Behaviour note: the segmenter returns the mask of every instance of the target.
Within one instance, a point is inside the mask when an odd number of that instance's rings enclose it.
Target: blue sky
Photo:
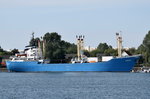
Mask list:
[[[76,42],[75,35],[85,35],[85,46],[91,46],[96,47],[99,43],[103,43],[105,42],[114,47],[116,47],[115,33],[122,31],[121,33],[123,37],[123,47],[138,47],[142,42],[145,36],[150,29],[150,0],[0,0],[0,46],[4,49],[11,49],[15,48],[20,49],[24,49],[24,46],[28,45],[29,41],[31,38],[31,33],[35,31],[35,37],[39,37],[43,35],[48,32],[55,32],[59,33],[62,37],[62,39],[69,42],[74,43]]]

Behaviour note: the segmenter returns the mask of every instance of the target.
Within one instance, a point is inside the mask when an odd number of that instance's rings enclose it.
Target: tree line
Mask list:
[[[13,50],[9,51],[4,50],[0,45],[0,56],[9,55],[16,55],[14,54],[19,53],[18,49],[14,48]]]
[[[42,38],[45,43],[45,51],[44,58],[46,59],[50,59],[52,63],[53,62],[58,62],[66,60],[66,55],[71,55],[70,58],[74,56],[75,57],[77,53],[77,45],[73,43],[68,42],[61,39],[61,35],[55,32],[50,33],[48,32],[47,34],[46,32]],[[136,49],[137,48],[131,48],[127,51],[129,52],[133,54],[133,55],[137,54],[141,54],[143,57],[143,62],[146,64],[150,64],[150,30],[145,36],[143,41],[141,45]],[[99,43],[99,44],[95,50],[91,51],[84,50],[84,55],[88,56],[89,57],[109,56],[117,56],[117,49],[115,49],[110,45],[109,45],[106,43]],[[14,54],[19,52],[18,49],[14,49],[10,52],[3,50],[0,46],[0,55],[6,55],[11,54],[9,55],[14,55]],[[29,42],[29,45],[32,46],[37,46],[38,48],[38,41],[41,39],[38,37],[34,38],[33,36],[32,38]],[[124,48],[123,50],[125,50]]]

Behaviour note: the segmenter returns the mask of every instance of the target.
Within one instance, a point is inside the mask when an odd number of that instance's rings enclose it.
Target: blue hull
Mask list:
[[[121,72],[125,71],[123,72],[128,72],[132,70],[136,63],[139,57],[137,56],[133,56],[131,57],[115,58],[110,60],[110,61],[105,62],[89,63],[84,63],[68,64],[41,64],[43,63],[39,64],[38,62],[34,61],[30,61],[18,62],[8,61],[6,62],[7,66],[7,68],[9,71],[26,72],[37,72],[54,71],[96,71],[109,72],[107,71],[112,72]]]

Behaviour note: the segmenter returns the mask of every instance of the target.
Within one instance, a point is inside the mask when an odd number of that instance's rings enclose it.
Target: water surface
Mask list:
[[[10,73],[4,72],[6,73],[0,73],[0,99],[150,99],[150,73],[125,73],[119,72],[121,73],[115,72],[116,73],[110,72],[62,72],[34,73]]]

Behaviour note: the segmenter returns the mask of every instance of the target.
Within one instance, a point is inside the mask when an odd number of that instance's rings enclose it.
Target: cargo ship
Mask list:
[[[97,62],[93,63],[89,63],[85,62],[85,58],[83,61],[82,56],[83,56],[81,51],[83,47],[83,37],[79,36],[78,38],[77,36],[77,46],[78,52],[77,50],[78,60],[76,61],[72,61],[72,63],[56,63],[54,64],[45,62],[45,60],[37,60],[35,59],[39,59],[42,57],[40,52],[38,48],[28,47],[30,48],[26,49],[26,53],[25,54],[21,54],[17,55],[17,58],[13,58],[12,60],[6,62],[7,67],[8,71],[23,72],[55,72],[78,71],[93,71],[110,72],[130,72],[133,68],[137,62],[140,57],[139,55],[131,56],[126,56],[122,57],[121,53],[122,47],[121,48],[122,38],[118,35],[120,34],[115,34],[117,35],[118,47],[118,57],[115,57],[107,61]],[[18,57],[22,57],[18,59],[17,59]]]
[[[7,68],[9,71],[24,72],[40,72],[53,71],[57,71],[55,72],[60,71],[94,71],[111,72],[130,72],[132,70],[136,63],[139,58],[139,56],[130,56],[128,57],[114,58],[106,62],[87,63],[73,63],[75,64],[70,63],[66,63],[62,64],[63,63],[57,64],[48,64],[36,61],[8,61],[6,62],[7,66]]]

